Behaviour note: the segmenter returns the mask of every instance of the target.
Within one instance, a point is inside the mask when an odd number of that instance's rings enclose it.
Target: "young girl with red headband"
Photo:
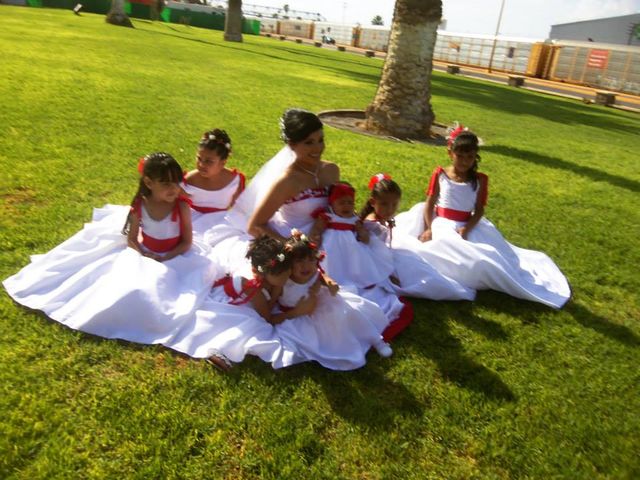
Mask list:
[[[155,153],[140,159],[138,168],[141,175],[138,189],[131,204],[131,209],[122,232],[127,235],[128,245],[143,255],[158,261],[167,261],[189,250],[192,244],[191,218],[188,200],[182,196],[179,183],[182,174],[179,164],[167,153]]]
[[[245,177],[243,173],[227,167],[226,163],[232,151],[230,137],[224,130],[214,129],[204,133],[199,141],[196,156],[196,169],[186,173],[182,186],[191,200],[193,231],[197,238],[204,237],[207,244],[215,245],[226,236],[221,233],[229,234],[228,229],[224,228],[208,232],[211,228],[224,223],[225,214],[233,205],[236,199],[245,188]]]
[[[443,275],[436,270],[420,256],[409,249],[398,246],[407,243],[407,239],[399,238],[401,234],[395,232],[395,216],[399,206],[402,192],[398,184],[387,174],[379,173],[370,178],[369,187],[371,194],[360,213],[365,226],[372,236],[376,236],[386,244],[391,250],[395,269],[387,288],[399,295],[436,300],[473,300],[475,296],[475,291]]]
[[[396,218],[397,230],[404,232],[425,243],[411,245],[432,265],[441,273],[473,289],[492,289],[504,292],[516,297],[539,302],[555,308],[561,308],[570,297],[570,289],[566,278],[551,259],[545,253],[519,248],[507,242],[493,224],[483,217],[488,197],[488,176],[477,171],[479,159],[479,140],[477,136],[460,125],[451,132],[448,142],[448,153],[451,163],[448,167],[436,167],[429,183],[426,202],[416,205],[408,212],[401,214]]]
[[[291,276],[284,285],[276,307],[279,311],[288,312],[304,299],[312,299],[317,303],[313,312],[276,325],[276,334],[281,344],[281,352],[273,363],[274,368],[284,367],[306,361],[316,361],[327,368],[335,370],[349,370],[361,367],[366,363],[365,353],[372,347],[383,357],[391,356],[392,350],[380,335],[388,322],[384,314],[377,305],[349,292],[344,291],[320,269],[319,264],[322,258],[317,245],[300,232],[294,231],[292,236],[286,242],[285,253],[291,260]]]
[[[355,189],[349,184],[345,182],[339,182],[329,187],[329,206],[325,209],[318,210],[312,214],[316,219],[310,233],[312,239],[322,243],[326,256],[322,262],[322,268],[335,280],[341,285],[362,288],[373,286],[386,281],[393,270],[393,265],[391,256],[384,244],[376,238],[370,238],[369,233],[363,226],[361,219],[354,211],[355,199]]]
[[[138,162],[139,180],[138,189],[131,206],[110,205],[94,210],[93,220],[79,232],[44,255],[32,256],[32,262],[15,275],[3,281],[8,293],[19,303],[29,308],[41,310],[51,318],[73,329],[108,338],[117,338],[147,344],[166,343],[179,331],[184,321],[190,318],[208,294],[215,274],[213,265],[192,242],[189,205],[180,197],[182,169],[172,156],[166,153],[152,153]]]

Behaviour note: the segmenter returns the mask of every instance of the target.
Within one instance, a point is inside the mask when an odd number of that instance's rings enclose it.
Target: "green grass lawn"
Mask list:
[[[120,478],[423,479],[513,478],[640,479],[640,207],[639,119],[638,115],[435,72],[433,79],[433,105],[440,123],[463,122],[484,138],[481,168],[492,179],[487,215],[514,244],[547,252],[565,272],[575,296],[561,312],[494,292],[482,292],[475,303],[415,301],[416,320],[394,344],[395,356],[384,360],[372,354],[363,370],[339,374],[310,363],[276,372],[253,357],[224,375],[164,348],[105,340],[78,333],[13,304],[4,291],[0,298],[0,478]],[[287,106],[298,106],[317,111],[339,108],[363,108],[373,99],[382,64],[377,60],[246,35],[244,44],[224,43],[221,32],[134,20],[135,29],[115,28],[96,15],[74,16],[70,11],[0,6],[0,208],[0,278],[6,278],[28,263],[30,255],[45,252],[81,228],[95,206],[129,203],[137,183],[137,157],[158,149],[173,153],[185,168],[191,168],[199,134],[212,126],[226,129],[234,141],[231,163],[251,175],[280,148],[278,117]],[[444,148],[384,141],[326,127],[326,158],[339,163],[344,178],[354,184],[362,201],[370,174],[390,172],[404,189],[403,209],[421,200],[432,168],[447,161]]]

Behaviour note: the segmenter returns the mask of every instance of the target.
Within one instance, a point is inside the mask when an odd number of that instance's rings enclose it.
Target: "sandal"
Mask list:
[[[223,372],[228,372],[233,366],[232,361],[222,353],[216,350],[209,352],[209,357],[204,359],[206,362],[219,370]]]

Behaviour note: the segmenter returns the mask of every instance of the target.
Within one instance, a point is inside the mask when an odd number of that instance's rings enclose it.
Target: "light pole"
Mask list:
[[[504,8],[505,0],[502,0],[499,14],[496,29],[494,36],[493,43],[490,56],[488,68],[488,72],[491,72],[492,68],[492,64],[495,50],[497,40],[497,36],[499,32],[502,16]]]

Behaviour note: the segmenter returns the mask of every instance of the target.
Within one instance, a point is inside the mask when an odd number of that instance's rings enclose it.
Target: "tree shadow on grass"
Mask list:
[[[432,82],[432,93],[437,96],[449,97],[455,100],[478,106],[488,113],[496,111],[517,115],[528,115],[535,116],[566,125],[574,125],[587,126],[618,132],[637,133],[637,126],[631,124],[631,120],[619,114],[577,102],[562,101],[557,98],[511,88],[478,82],[449,75],[445,77],[439,76],[434,76]]]
[[[231,42],[221,42],[209,41],[196,38],[186,38],[178,34],[167,32],[161,32],[154,30],[148,30],[139,28],[135,30],[150,34],[163,35],[184,40],[227,49],[239,51],[245,53],[274,59],[296,65],[305,65],[310,66],[316,69],[348,77],[361,82],[370,83],[377,86],[380,76],[381,68],[376,68],[376,73],[374,74],[359,72],[345,68],[334,67],[327,65],[321,65],[312,59],[305,61],[299,59],[289,58],[270,53],[261,52],[249,48],[245,48],[232,45]],[[317,54],[306,54],[306,56],[317,56]],[[296,52],[299,56],[305,53]],[[258,45],[257,48],[265,48]],[[274,48],[269,49],[274,51]],[[255,48],[253,44],[251,47]]]
[[[490,152],[533,163],[541,166],[568,171],[595,181],[606,182],[614,186],[626,189],[633,192],[640,192],[640,182],[624,177],[610,174],[591,167],[579,165],[559,158],[513,147],[502,145],[490,145],[483,147],[483,151]]]
[[[379,76],[382,70],[382,64],[378,65],[374,64],[366,64],[353,60],[349,60],[350,55],[348,54],[340,53],[340,55],[345,55],[345,58],[340,58],[328,57],[325,55],[318,53],[314,53],[318,50],[309,50],[308,52],[302,49],[296,49],[283,46],[274,47],[271,48],[278,48],[278,49],[289,53],[306,57],[311,57],[318,58],[325,61],[337,62],[345,64],[351,64],[363,68],[370,68],[376,70]]]

